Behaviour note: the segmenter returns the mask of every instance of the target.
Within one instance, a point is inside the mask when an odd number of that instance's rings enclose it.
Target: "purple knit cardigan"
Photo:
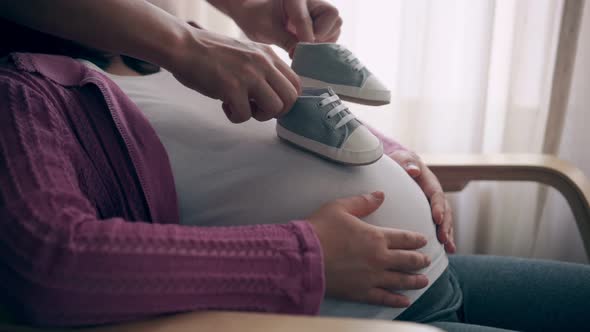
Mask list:
[[[142,318],[160,314],[212,309],[316,314],[324,294],[323,263],[320,245],[310,225],[304,221],[292,221],[286,224],[226,227],[190,227],[180,225],[173,179],[167,155],[155,132],[138,109],[113,82],[103,75],[69,58],[51,55],[14,53],[0,65],[0,281],[1,301],[13,309],[16,316],[36,325],[65,326],[110,323]],[[400,147],[395,142],[385,140],[386,150],[390,152]]]

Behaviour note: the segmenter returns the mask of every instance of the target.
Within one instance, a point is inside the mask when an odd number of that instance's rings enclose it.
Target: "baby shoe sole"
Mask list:
[[[352,166],[360,166],[372,164],[379,160],[383,154],[383,147],[381,143],[378,148],[372,151],[355,152],[347,151],[342,149],[329,146],[294,133],[283,127],[277,121],[276,128],[278,137],[291,144],[302,149],[313,153],[325,159],[341,164]]]
[[[389,104],[391,99],[391,95],[390,91],[374,90],[344,85],[340,85],[322,81],[302,76],[299,76],[303,87],[322,88],[331,87],[340,98],[346,101],[367,105],[378,106]]]

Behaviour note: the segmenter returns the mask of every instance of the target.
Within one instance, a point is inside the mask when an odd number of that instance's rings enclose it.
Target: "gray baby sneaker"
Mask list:
[[[300,77],[304,87],[324,88],[329,86],[345,100],[370,105],[382,105],[390,103],[391,93],[351,52],[341,45],[333,43],[298,43],[295,49],[291,67]]]
[[[299,147],[317,154],[323,157],[336,162],[349,165],[364,165],[376,162],[383,154],[383,143],[367,129],[347,108],[331,88],[304,88],[302,94],[297,100],[290,112],[277,120],[276,130],[279,137]]]

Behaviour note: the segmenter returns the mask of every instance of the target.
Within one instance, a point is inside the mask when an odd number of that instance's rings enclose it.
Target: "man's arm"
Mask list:
[[[336,7],[324,0],[206,0],[212,5],[233,19],[250,39],[258,42],[278,45],[287,51],[292,55],[294,48],[298,42],[336,42],[340,34],[340,29],[342,25],[342,20]]]
[[[18,1],[0,0],[0,17],[62,38],[71,40],[103,50],[135,57],[168,68],[177,57],[187,39],[191,37],[190,26],[159,8],[145,1],[123,1],[117,0],[83,1],[60,0],[46,1],[24,0]]]
[[[287,112],[296,100],[300,88],[298,76],[268,46],[250,42],[239,41],[210,32],[197,29],[143,0],[116,0],[84,1],[62,0],[46,1],[24,0],[20,1],[0,0],[0,17],[60,37],[72,40],[88,46],[118,54],[123,54],[142,59],[168,69],[183,84],[209,97],[223,100],[225,113],[231,122],[246,122],[251,116],[262,122]],[[255,100],[252,108],[250,100]]]

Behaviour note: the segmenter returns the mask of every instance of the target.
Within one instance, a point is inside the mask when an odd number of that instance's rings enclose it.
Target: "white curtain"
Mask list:
[[[356,114],[368,123],[420,153],[494,153],[507,152],[540,153],[547,125],[548,106],[563,0],[333,0],[344,20],[343,32],[339,41],[350,49],[377,75],[390,87],[393,93],[391,105],[379,107],[351,106]],[[558,194],[550,190],[545,206],[537,206],[539,185],[525,183],[475,183],[459,194],[452,194],[459,252],[539,257],[582,262],[586,261],[582,243],[569,208]],[[588,131],[583,128],[588,119],[586,110],[589,106],[588,91],[589,66],[588,62],[589,16],[587,7],[580,39],[586,44],[578,50],[585,53],[585,63],[576,64],[576,76],[572,89],[577,92],[572,99],[560,155],[571,160],[590,175],[590,160],[585,152],[587,148],[575,142],[585,135],[585,142],[590,143]],[[193,18],[207,28],[239,37],[239,30],[227,19],[202,1],[173,1],[175,13],[184,18]],[[287,61],[286,53],[279,51]]]

